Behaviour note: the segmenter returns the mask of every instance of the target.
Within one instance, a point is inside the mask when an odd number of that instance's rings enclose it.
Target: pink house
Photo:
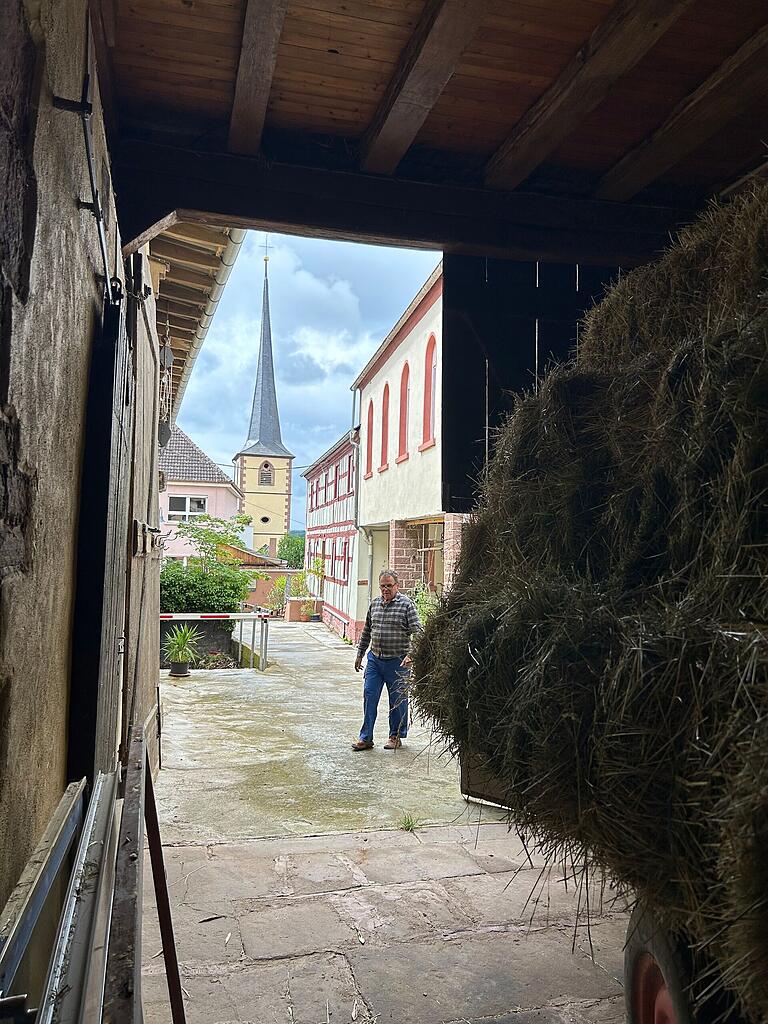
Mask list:
[[[161,480],[160,505],[160,525],[165,558],[183,559],[194,553],[187,543],[176,535],[176,524],[189,521],[202,514],[228,519],[239,512],[243,495],[238,487],[178,426],[174,426],[170,442],[160,453],[160,468],[165,480]],[[251,547],[251,533],[249,528],[243,528],[244,547]]]

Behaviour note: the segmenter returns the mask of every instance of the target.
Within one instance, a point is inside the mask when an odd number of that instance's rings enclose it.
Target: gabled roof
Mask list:
[[[160,451],[160,468],[165,474],[167,479],[178,482],[198,482],[230,485],[234,490],[240,493],[233,481],[191,440],[181,428],[174,424],[168,445]]]
[[[366,364],[350,387],[351,390],[365,387],[394,352],[416,326],[421,319],[442,295],[443,285],[443,265],[441,260],[397,322]]]
[[[309,465],[301,475],[303,477],[308,479],[317,469],[323,466],[326,462],[330,463],[333,459],[338,457],[342,453],[353,449],[355,445],[359,443],[359,424],[347,431],[327,450]]]

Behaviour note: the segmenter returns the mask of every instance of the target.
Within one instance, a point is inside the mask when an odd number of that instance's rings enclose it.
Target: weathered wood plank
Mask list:
[[[402,53],[399,63],[362,142],[360,164],[362,169],[373,173],[391,174],[413,142],[429,113],[453,74],[462,54],[474,36],[487,9],[487,0],[429,0],[413,36]]]
[[[209,251],[203,251],[166,238],[161,238],[153,241],[151,248],[152,255],[165,259],[176,261],[196,267],[215,272],[220,266],[220,262],[217,256]]]
[[[615,201],[626,201],[714,135],[742,110],[750,97],[768,94],[768,24],[762,29],[746,42],[688,97],[682,101],[653,133],[628,153],[603,177],[596,191],[598,198]]]
[[[259,151],[281,32],[289,0],[248,0],[229,132],[229,148],[231,152],[254,155]]]
[[[155,220],[166,226],[173,215],[178,220],[283,231],[325,237],[527,259],[569,262],[635,264],[650,258],[668,242],[669,231],[693,215],[688,211],[521,194],[506,195],[487,190],[422,184],[402,180],[280,164],[217,153],[202,153],[131,141],[115,154],[120,220],[128,252],[153,235]],[[194,299],[187,288],[168,286],[172,298]]]
[[[692,0],[619,0],[606,19],[595,30],[555,82],[521,119],[487,165],[485,179],[490,188],[513,189],[529,176],[606,96],[614,83],[634,66],[646,54],[683,12]]]

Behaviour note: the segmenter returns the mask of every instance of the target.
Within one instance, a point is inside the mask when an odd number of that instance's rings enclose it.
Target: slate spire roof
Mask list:
[[[169,443],[160,450],[160,468],[165,474],[167,480],[178,482],[225,483],[235,487],[234,483],[213,460],[208,457],[178,426],[174,424]]]
[[[268,269],[268,256],[264,257],[265,268],[258,367],[248,437],[239,454],[287,457],[294,456],[282,443],[276,392],[273,361],[269,296]]]

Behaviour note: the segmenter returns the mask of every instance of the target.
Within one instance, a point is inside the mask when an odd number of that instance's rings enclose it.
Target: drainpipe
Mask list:
[[[359,525],[359,498],[361,477],[360,468],[360,440],[354,441],[355,416],[357,401],[357,390],[353,388],[352,419],[349,435],[350,442],[356,450],[356,477],[354,521],[358,530],[362,532],[368,545],[368,583],[367,602],[369,606],[372,599],[373,546],[373,541],[371,533],[368,529]]]
[[[229,239],[220,259],[220,265],[214,276],[215,283],[210,293],[184,365],[170,420],[174,421],[180,405],[197,356],[205,338],[223,292],[246,235],[246,230],[231,228],[229,234]]]

